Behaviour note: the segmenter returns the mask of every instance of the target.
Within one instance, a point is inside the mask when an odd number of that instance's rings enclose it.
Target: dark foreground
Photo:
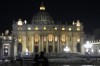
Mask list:
[[[61,63],[49,62],[49,66],[100,66],[100,64],[94,63],[87,63],[83,64],[79,63],[80,64],[76,63],[72,62],[74,63]],[[32,61],[26,60],[28,61],[22,61],[24,62],[18,61],[10,62],[6,62],[0,63],[0,66],[36,66],[32,63],[34,62]]]
[[[95,56],[85,55],[75,54],[70,53],[66,54],[55,54],[49,55],[51,54],[47,55],[46,56],[47,57],[49,64],[48,62],[49,65],[50,66],[100,66],[100,56]],[[9,61],[5,61],[6,59],[2,61],[0,61],[0,66],[37,66],[35,65],[34,64],[34,60],[35,62],[36,58],[37,57],[37,59],[39,62],[40,60],[39,64],[41,61],[42,60],[43,61],[45,56],[43,54],[43,56],[40,55],[39,59],[37,56],[31,57],[32,56],[24,57],[18,57],[15,61],[15,58],[12,62],[11,60]],[[42,65],[44,66],[48,66],[48,65]]]

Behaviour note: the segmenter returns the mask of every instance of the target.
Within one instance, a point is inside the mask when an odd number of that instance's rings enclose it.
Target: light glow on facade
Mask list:
[[[78,37],[77,42],[80,42],[80,39]]]
[[[70,49],[67,45],[64,49],[65,52],[69,52],[70,50]]]
[[[8,48],[6,45],[4,48]]]
[[[76,26],[81,26],[80,22],[81,21],[77,20]]]
[[[9,50],[5,50],[6,54],[8,51]]]
[[[55,30],[57,30],[57,27],[55,27]]]
[[[26,55],[29,55],[29,52],[27,48],[26,49]]]
[[[38,27],[36,25],[35,30],[38,30]]]
[[[55,36],[55,41],[57,41],[57,36]]]
[[[17,23],[17,25],[21,25],[19,26],[23,25],[23,24],[21,19],[19,19]]]
[[[88,49],[92,48],[92,44],[91,44],[87,42],[84,46],[87,50]]]
[[[46,30],[46,27],[44,27],[44,30]]]
[[[31,30],[31,27],[28,27],[28,30]]]
[[[53,39],[53,35],[51,34],[50,33],[48,37],[49,41],[52,41]]]
[[[45,42],[46,40],[46,36],[45,35],[43,39],[44,39]]]
[[[38,42],[39,40],[39,36],[37,35],[35,35],[35,42]]]
[[[65,30],[64,26],[62,29],[63,30]]]
[[[3,37],[4,41],[6,38],[7,37]]]
[[[22,39],[20,35],[18,38],[18,42],[22,42]]]
[[[63,34],[61,38],[62,42],[65,42],[66,40],[66,36],[64,35]]]
[[[94,49],[91,49],[92,54],[94,51]]]
[[[98,51],[100,54],[100,49]]]
[[[12,36],[7,37],[10,39],[8,40],[12,40]]]
[[[77,27],[77,31],[80,31],[80,27]]]
[[[69,32],[70,31],[73,29],[69,28]]]

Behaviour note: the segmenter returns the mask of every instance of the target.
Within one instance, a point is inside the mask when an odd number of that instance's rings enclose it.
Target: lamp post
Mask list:
[[[64,52],[69,52],[70,50],[70,49],[67,45],[64,49]]]
[[[84,43],[85,52],[88,54],[90,54],[90,49],[91,49],[93,45],[88,42],[90,41],[87,41],[85,45]]]
[[[25,55],[29,55],[29,52],[27,48],[26,47],[26,51]]]

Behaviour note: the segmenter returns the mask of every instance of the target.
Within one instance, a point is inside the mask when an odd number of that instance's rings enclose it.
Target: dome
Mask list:
[[[50,15],[46,12],[45,12],[41,11],[43,12],[39,12],[35,14],[34,15],[32,20],[32,24],[53,24],[53,18],[52,20],[51,16],[48,16]]]
[[[49,24],[53,24],[53,20],[50,15],[46,12],[45,11],[45,7],[42,1],[42,4],[40,6],[40,12],[34,14],[32,21],[32,24],[43,24],[44,25]]]

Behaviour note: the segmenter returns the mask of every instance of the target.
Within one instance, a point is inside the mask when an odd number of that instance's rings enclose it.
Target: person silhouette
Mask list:
[[[12,66],[13,62],[13,61],[12,57],[10,62],[11,64],[11,66]]]
[[[39,54],[35,54],[35,57],[33,61],[33,66],[39,66]]]
[[[49,66],[48,60],[47,57],[44,56],[44,52],[42,51],[41,50],[39,58],[40,66]]]
[[[23,59],[21,54],[20,57],[20,65],[23,66]]]

